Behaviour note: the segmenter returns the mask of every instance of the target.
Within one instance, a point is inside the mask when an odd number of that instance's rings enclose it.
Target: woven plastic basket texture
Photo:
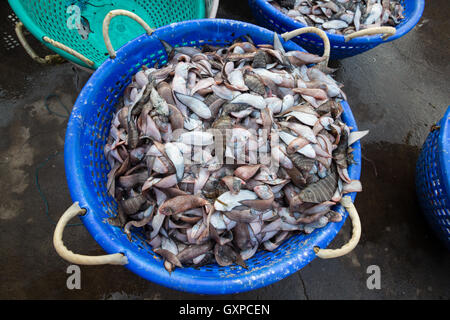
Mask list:
[[[236,265],[224,267],[214,264],[195,268],[189,267],[176,269],[171,275],[164,269],[162,259],[152,252],[151,248],[139,234],[138,229],[133,234],[133,242],[129,241],[121,229],[104,222],[105,218],[116,216],[117,205],[114,199],[108,195],[106,187],[107,175],[110,169],[103,153],[116,103],[133,76],[143,65],[153,66],[156,62],[161,66],[167,63],[167,57],[159,38],[175,46],[230,45],[234,39],[249,34],[256,43],[273,43],[273,32],[251,24],[231,20],[213,19],[205,19],[178,23],[160,28],[150,36],[145,34],[130,42],[117,51],[117,56],[114,60],[109,59],[92,75],[80,94],[73,109],[66,132],[65,149],[65,169],[72,200],[78,201],[81,207],[87,209],[87,213],[81,217],[84,224],[97,242],[109,253],[123,252],[130,262],[125,266],[137,274],[151,281],[174,289],[205,294],[221,294],[241,292],[265,286],[282,279],[305,266],[315,257],[314,245],[325,249],[340,230],[348,214],[339,204],[335,209],[342,214],[344,219],[338,223],[330,223],[322,229],[316,229],[311,235],[298,235],[290,238],[273,252],[261,251],[247,261],[248,270]],[[354,146],[354,158],[357,163],[349,167],[349,174],[352,179],[359,179],[361,155],[359,141]],[[344,111],[343,120],[356,131],[357,126],[347,102],[343,102]],[[290,41],[283,44],[287,50],[300,50],[299,46]],[[356,194],[350,194],[353,200]]]
[[[416,165],[416,189],[420,204],[423,212],[430,225],[437,235],[450,251],[450,106],[445,115],[437,125],[437,129],[430,132],[424,144]]]
[[[10,5],[27,29],[38,39],[51,49],[65,58],[77,64],[94,69],[104,62],[108,56],[102,33],[102,25],[104,17],[112,10],[121,9],[130,11],[138,15],[152,28],[157,28],[175,22],[206,18],[205,0],[116,0],[101,0],[97,1],[87,0],[9,0]],[[119,48],[127,42],[144,33],[144,29],[134,20],[124,16],[118,16],[111,21],[110,28],[111,41],[114,48]],[[45,36],[60,42],[80,53],[95,63],[94,66],[90,67],[78,59],[61,50],[41,40]],[[76,28],[69,28],[76,12],[67,8],[71,6],[77,6],[80,10],[82,22],[87,20],[92,31],[84,40]],[[211,0],[206,0],[206,5],[210,5]]]
[[[330,41],[331,49],[331,53],[330,58],[334,60],[353,56],[367,51],[385,42],[392,41],[401,37],[407,33],[417,24],[421,17],[425,6],[425,0],[402,0],[401,2],[405,9],[403,14],[405,17],[400,24],[396,26],[396,34],[386,40],[382,40],[381,35],[368,36],[357,38],[345,43],[344,36],[331,34],[327,33]],[[271,5],[267,0],[249,0],[249,5],[258,24],[271,30],[281,33],[287,32],[304,27],[306,26],[282,13]],[[323,54],[323,43],[317,35],[305,34],[292,39],[309,52],[319,54]]]

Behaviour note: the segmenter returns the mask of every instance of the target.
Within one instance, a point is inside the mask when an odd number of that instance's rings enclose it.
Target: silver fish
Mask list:
[[[181,142],[187,145],[204,146],[210,145],[214,143],[214,137],[211,133],[202,131],[192,131],[190,132],[186,132],[180,135],[179,140],[179,142]]]
[[[182,152],[179,149],[175,144],[171,143],[167,143],[164,145],[164,149],[170,161],[171,161],[174,166],[176,170],[176,176],[179,182],[180,181],[181,181],[183,177],[184,173],[184,160]]]
[[[243,103],[249,105],[258,109],[263,109],[266,107],[266,103],[263,97],[260,96],[247,93],[245,93],[239,95],[233,99],[230,103],[235,104],[239,104]]]
[[[210,110],[206,104],[198,99],[197,98],[182,94],[182,93],[175,92],[175,96],[179,101],[190,109],[196,114],[200,117],[204,119],[209,119],[212,115]]]
[[[257,199],[257,195],[253,192],[248,190],[241,190],[238,194],[234,194],[230,192],[226,192],[217,198],[214,204],[215,209],[219,211],[230,211],[234,208],[241,205],[240,201],[247,200],[253,200]]]
[[[322,26],[325,29],[343,29],[348,27],[348,23],[344,22],[346,21],[338,20],[331,20],[333,21],[328,21],[323,23]]]

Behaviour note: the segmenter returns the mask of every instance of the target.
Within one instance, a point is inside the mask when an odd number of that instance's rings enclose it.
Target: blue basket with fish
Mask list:
[[[416,165],[416,189],[420,205],[428,222],[438,237],[447,247],[450,251],[450,106],[446,112],[444,117],[433,127],[424,144]]]
[[[343,217],[340,222],[331,222],[321,229],[316,229],[312,233],[295,235],[288,239],[272,252],[258,251],[253,257],[246,261],[247,269],[234,264],[226,267],[212,264],[196,267],[177,268],[170,274],[165,270],[162,258],[154,252],[145,239],[136,232],[132,233],[131,242],[122,229],[111,225],[105,221],[117,215],[117,203],[108,193],[106,185],[110,168],[102,150],[107,140],[116,104],[135,75],[143,65],[165,65],[168,59],[166,51],[160,40],[162,39],[173,46],[227,46],[240,37],[250,36],[256,44],[273,43],[274,32],[251,24],[231,20],[217,19],[215,20],[197,20],[182,22],[159,28],[150,35],[144,34],[126,44],[117,51],[115,58],[106,60],[91,77],[77,99],[68,124],[65,143],[65,165],[68,184],[74,204],[63,214],[55,230],[54,243],[57,252],[69,262],[81,264],[102,264],[106,263],[122,265],[138,275],[148,280],[173,289],[202,294],[228,294],[251,290],[266,286],[282,279],[299,270],[318,256],[324,258],[333,257],[327,253],[335,250],[325,249],[335,237],[350,214],[354,227],[352,241],[340,249],[346,251],[353,249],[360,237],[359,219],[353,205],[356,193],[349,193],[342,205],[336,205],[333,209]],[[74,254],[65,247],[62,241],[63,230],[68,221],[78,215],[95,240],[109,255],[92,257]],[[352,146],[354,163],[348,167],[349,178],[359,180],[361,171],[361,151],[360,142],[356,141]],[[342,100],[343,113],[341,118],[354,131],[358,130],[349,105]],[[282,42],[286,50],[304,50],[292,41]]]
[[[341,59],[357,55],[367,51],[383,43],[395,40],[403,36],[413,29],[422,16],[425,4],[425,0],[401,0],[400,3],[404,9],[402,13],[403,17],[395,27],[383,27],[366,29],[355,32],[346,36],[327,32],[331,45],[331,54],[330,58],[334,60]],[[249,5],[258,24],[271,30],[281,33],[286,33],[296,29],[306,27],[307,25],[283,13],[276,8],[267,0],[249,0]],[[295,37],[294,41],[311,53],[322,54],[324,49],[322,41],[317,36],[309,34],[306,34]]]

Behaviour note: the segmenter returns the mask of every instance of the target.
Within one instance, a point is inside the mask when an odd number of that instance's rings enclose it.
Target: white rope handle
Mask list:
[[[119,9],[117,10],[112,10],[104,17],[102,32],[103,30],[103,35],[106,47],[111,58],[113,59],[116,57],[116,53],[111,43],[109,35],[109,28],[110,22],[113,17],[121,15],[129,17],[133,19],[141,25],[146,31],[149,36],[155,31],[149,27],[147,23],[141,18],[137,15],[132,12],[125,10]]]
[[[36,54],[36,53],[31,47],[28,43],[23,33],[23,26],[24,26],[22,22],[17,22],[15,27],[15,31],[18,39],[21,44],[27,53],[32,59],[41,64],[61,63],[65,61],[61,56],[56,54],[54,55],[48,55],[43,58],[42,58]]]
[[[370,28],[358,31],[345,36],[345,41],[347,42],[355,38],[370,35],[383,34],[382,39],[385,40],[390,37],[396,34],[396,28],[392,27],[377,27],[375,28]]]
[[[89,66],[93,66],[94,62],[90,60],[78,52],[57,41],[54,40],[44,35],[43,40],[48,43],[55,47],[67,52],[68,53],[74,56]]]
[[[54,246],[58,254],[64,259],[74,264],[81,265],[101,265],[106,264],[123,265],[128,263],[128,260],[126,256],[120,253],[106,255],[96,256],[89,256],[76,254],[71,251],[67,249],[62,240],[64,228],[70,220],[80,214],[85,214],[87,210],[80,208],[78,202],[76,202],[66,210],[59,220],[57,224],[54,232],[53,241]]]
[[[328,38],[328,37],[324,31],[315,27],[303,27],[305,28],[300,28],[290,32],[287,32],[281,35],[284,40],[287,41],[301,34],[309,33],[313,33],[316,34],[323,40],[324,44],[324,50],[323,57],[325,57],[324,65],[327,66],[330,55],[330,42]]]
[[[219,0],[205,0],[206,9],[208,17],[208,18],[212,19],[216,17],[219,4]],[[208,12],[209,10],[209,14]]]
[[[350,197],[346,196],[341,199],[341,203],[348,212],[352,222],[353,227],[352,232],[352,236],[348,243],[338,249],[321,249],[318,247],[314,247],[314,250],[318,258],[326,259],[339,257],[349,253],[355,248],[358,243],[360,239],[361,233],[361,225],[359,217],[356,209]]]

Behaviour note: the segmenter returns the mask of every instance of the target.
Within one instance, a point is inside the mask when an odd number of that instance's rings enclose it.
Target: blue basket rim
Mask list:
[[[444,116],[440,122],[440,129],[438,140],[438,149],[440,154],[439,158],[441,166],[441,172],[443,179],[445,189],[450,196],[450,106],[449,106]]]
[[[389,42],[399,38],[406,34],[413,29],[420,19],[423,13],[425,5],[425,0],[408,0],[413,2],[416,4],[415,9],[412,15],[404,18],[408,21],[398,28],[395,35],[385,40],[381,39],[381,35],[375,35],[359,37],[346,42],[344,36],[340,35],[331,34],[325,31],[331,43],[337,44],[340,43],[344,43],[348,45],[355,44],[361,44],[385,42]],[[284,25],[289,26],[291,31],[300,28],[307,27],[307,26],[289,17],[275,8],[266,1],[268,0],[250,0],[257,4],[262,9],[269,13],[281,21]],[[310,35],[317,37],[316,35]]]
[[[270,30],[252,24],[223,19],[202,19],[171,24],[157,29],[151,36],[144,34],[129,42],[117,50],[117,57],[113,59],[108,58],[89,79],[76,101],[70,117],[66,133],[64,154],[66,176],[72,200],[79,202],[80,207],[86,208],[87,212],[81,219],[85,226],[99,245],[109,254],[120,252],[126,255],[129,261],[125,267],[146,279],[153,282],[173,289],[202,294],[228,294],[253,290],[270,284],[280,280],[297,271],[316,257],[313,249],[315,245],[324,248],[332,241],[341,228],[348,214],[340,204],[334,208],[343,213],[343,220],[338,223],[330,223],[325,227],[314,232],[305,240],[307,246],[302,252],[302,256],[298,255],[274,265],[270,270],[242,275],[231,278],[194,278],[186,276],[186,268],[176,270],[170,274],[160,265],[152,264],[144,264],[140,258],[140,254],[121,245],[121,241],[108,231],[104,222],[97,218],[91,211],[89,203],[97,201],[97,195],[85,191],[87,187],[81,164],[82,155],[80,143],[80,138],[83,134],[84,113],[91,107],[89,103],[89,94],[95,90],[95,85],[105,74],[109,74],[115,63],[120,63],[121,58],[125,57],[135,42],[145,42],[146,38],[160,36],[163,40],[165,35],[169,36],[177,28],[193,28],[217,27],[223,24],[231,24],[239,28],[248,28],[254,32],[258,31],[273,34]],[[352,179],[359,179],[361,171],[361,149],[359,141],[353,145],[354,151],[354,158],[357,163],[349,167],[349,174]],[[341,101],[344,110],[343,120],[352,127],[352,131],[358,130],[354,117],[347,102]],[[297,49],[301,47],[290,41],[288,43]],[[348,194],[354,202],[356,193]]]

